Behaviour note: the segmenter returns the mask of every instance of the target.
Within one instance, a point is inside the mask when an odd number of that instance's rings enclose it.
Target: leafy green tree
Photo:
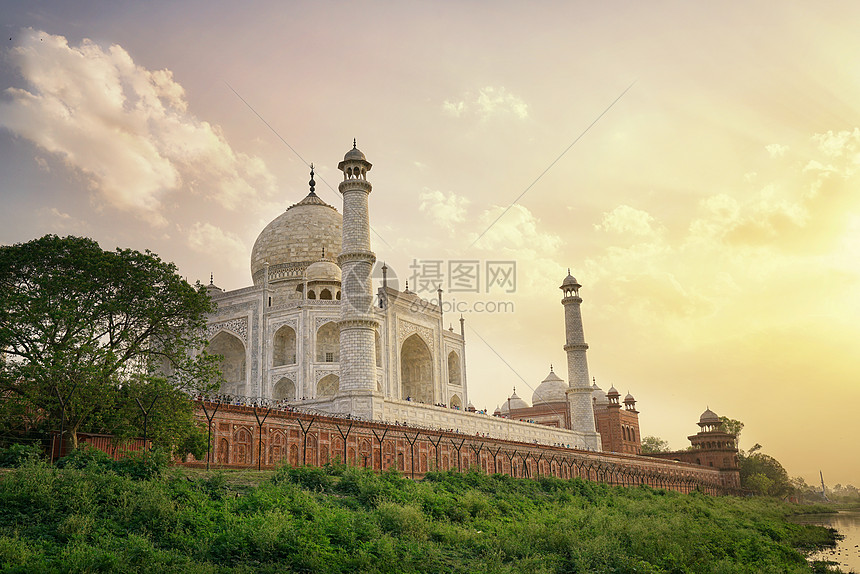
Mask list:
[[[641,439],[641,453],[645,454],[649,454],[665,452],[669,452],[670,450],[668,442],[656,436],[646,436]]]
[[[783,497],[793,494],[796,490],[786,471],[779,461],[768,455],[760,452],[761,446],[757,444],[747,453],[739,452],[739,465],[741,486],[759,494],[779,497]]]
[[[723,424],[723,428],[726,432],[731,434],[735,436],[735,441],[736,447],[739,443],[739,439],[742,431],[744,427],[744,423],[738,420],[729,418],[724,416],[719,417]]]
[[[8,400],[4,413],[27,412],[53,430],[63,421],[76,447],[78,431],[87,428],[122,428],[117,413],[128,410],[132,387],[141,393],[163,391],[171,403],[160,410],[164,418],[176,404],[177,395],[167,393],[162,381],[173,390],[207,391],[220,380],[216,357],[196,350],[205,349],[205,315],[214,308],[203,286],[189,284],[177,274],[176,267],[148,251],[144,253],[128,249],[104,250],[90,238],[46,236],[29,242],[0,247],[0,351],[0,395]],[[173,432],[165,419],[162,432]]]

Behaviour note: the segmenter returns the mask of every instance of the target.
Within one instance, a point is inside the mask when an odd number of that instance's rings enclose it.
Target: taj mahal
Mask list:
[[[569,272],[560,285],[566,340],[561,342],[567,354],[567,382],[552,372],[535,391],[531,408],[514,393],[494,415],[475,411],[469,401],[465,337],[462,317],[459,330],[444,327],[440,301],[428,303],[407,289],[400,291],[387,282],[386,267],[377,263],[370,241],[370,162],[354,143],[337,167],[344,175],[337,188],[343,199],[342,213],[316,195],[312,169],[308,195],[288,208],[261,231],[252,249],[250,267],[253,286],[225,292],[211,282],[207,290],[218,308],[208,319],[209,352],[222,355],[223,394],[294,404],[310,410],[382,422],[404,421],[425,427],[458,429],[462,433],[598,451],[606,447],[595,421],[601,418],[598,407],[612,407],[613,388],[607,396],[590,380],[581,313],[580,284]],[[624,434],[630,444],[638,444],[638,423]],[[374,294],[370,276],[381,271],[383,281]],[[635,411],[626,399],[623,414],[629,419]]]

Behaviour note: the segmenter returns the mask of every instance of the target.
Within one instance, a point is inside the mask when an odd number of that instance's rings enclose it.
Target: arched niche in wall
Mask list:
[[[273,366],[278,366],[296,364],[296,333],[294,329],[288,325],[284,325],[277,330],[273,339]]]
[[[448,356],[448,384],[458,386],[462,385],[462,376],[460,358],[458,354],[454,351],[451,351]]]
[[[317,397],[333,397],[339,392],[339,379],[338,375],[330,374],[320,379],[317,385]]]
[[[419,335],[413,334],[405,340],[401,348],[400,356],[401,386],[401,399],[408,399],[428,404],[434,404],[433,381],[433,371],[432,356],[429,348]]]
[[[236,336],[226,331],[220,331],[210,341],[207,352],[214,355],[222,355],[219,364],[224,380],[220,389],[221,393],[236,395],[244,395],[246,379],[246,351],[243,342]]]
[[[327,322],[318,329],[316,335],[316,358],[317,362],[339,362],[340,331],[338,325],[333,322]]]
[[[279,401],[284,400],[291,401],[296,399],[296,390],[295,383],[290,379],[286,377],[282,377],[274,386],[272,392],[272,399]]]

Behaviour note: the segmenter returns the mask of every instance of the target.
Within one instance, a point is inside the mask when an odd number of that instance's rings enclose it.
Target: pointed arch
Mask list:
[[[339,392],[339,379],[338,375],[330,374],[321,379],[317,384],[317,397],[333,397]]]
[[[462,401],[459,395],[455,394],[451,396],[449,403],[452,408],[461,409],[462,409]]]
[[[225,330],[220,330],[211,340],[207,350],[209,354],[222,355],[219,364],[224,380],[221,386],[220,392],[227,394],[241,395],[245,394],[246,376],[246,351],[245,346],[240,338]]]
[[[317,362],[339,362],[339,353],[340,335],[339,326],[334,321],[329,321],[324,324],[317,330],[316,337],[316,358]]]
[[[296,388],[294,382],[290,379],[286,377],[282,377],[274,386],[272,392],[272,399],[279,401],[284,400],[291,401],[296,399]]]
[[[429,347],[418,334],[413,334],[405,340],[401,347],[400,356],[401,370],[401,399],[408,399],[429,404],[434,404],[434,390],[432,357]]]
[[[461,386],[462,384],[461,364],[459,354],[455,351],[451,351],[448,355],[447,364],[448,362],[448,385]]]
[[[320,297],[319,295],[320,300],[332,300],[332,295],[331,291],[327,288],[323,288],[320,293]]]
[[[251,464],[252,461],[251,456],[253,439],[251,432],[247,429],[241,426],[234,434],[234,443],[235,447],[234,460],[233,462],[237,464]]]
[[[277,330],[273,338],[273,366],[278,366],[296,364],[296,332],[290,325],[284,325]]]

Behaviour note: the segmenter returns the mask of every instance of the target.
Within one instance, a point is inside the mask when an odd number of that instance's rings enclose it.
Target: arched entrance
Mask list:
[[[333,322],[327,322],[318,329],[316,336],[316,358],[317,362],[339,362],[339,356],[340,334],[338,325]]]
[[[339,377],[333,373],[321,378],[317,385],[317,397],[333,397],[339,390]]]
[[[275,385],[272,392],[272,398],[277,401],[285,400],[288,401],[296,400],[296,390],[294,382],[290,379],[286,377],[282,377]]]
[[[448,381],[449,385],[459,386],[462,384],[461,373],[461,368],[459,355],[455,352],[451,351],[448,356]]]
[[[208,354],[221,355],[220,367],[224,380],[220,389],[220,393],[235,395],[244,395],[246,379],[246,353],[245,346],[239,338],[226,331],[220,331],[210,342],[207,350]]]
[[[401,399],[407,399],[429,404],[434,403],[434,393],[432,357],[429,348],[420,336],[413,334],[405,340],[401,348],[400,358],[401,366]]]
[[[273,345],[273,366],[287,365],[296,363],[296,335],[295,331],[292,327],[285,325],[278,329],[274,336]]]

